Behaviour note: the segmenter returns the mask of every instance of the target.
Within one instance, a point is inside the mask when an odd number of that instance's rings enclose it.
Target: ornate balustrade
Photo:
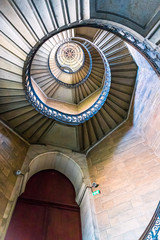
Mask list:
[[[145,231],[142,235],[139,240],[160,240],[160,201],[155,212],[150,222]]]
[[[32,105],[37,111],[46,116],[50,118],[56,119],[57,121],[71,125],[78,125],[88,120],[96,114],[101,108],[105,102],[109,93],[111,82],[111,74],[109,64],[106,57],[105,56],[101,50],[94,44],[88,40],[87,40],[83,38],[78,38],[74,37],[73,40],[76,39],[76,40],[81,39],[79,40],[87,42],[86,41],[90,44],[97,50],[100,55],[102,59],[105,71],[104,72],[104,77],[102,83],[102,89],[100,94],[98,98],[89,108],[82,112],[77,114],[70,114],[62,112],[56,109],[49,106],[41,100],[39,96],[37,94],[32,84],[32,80],[31,77],[30,72],[32,61],[33,58],[36,53],[36,51],[34,48],[30,53],[25,66],[25,86],[26,94],[27,98]],[[83,46],[87,49],[84,45]]]

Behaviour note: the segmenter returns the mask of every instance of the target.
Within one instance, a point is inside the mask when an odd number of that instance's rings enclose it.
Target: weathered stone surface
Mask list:
[[[134,103],[129,119],[126,124],[117,130],[111,135],[92,150],[88,155],[88,161],[90,176],[92,180],[100,184],[101,195],[95,198],[95,210],[98,218],[103,213],[103,226],[100,220],[98,221],[101,234],[106,227],[106,235],[108,240],[125,240],[138,239],[144,231],[150,220],[154,212],[159,201],[160,191],[160,90],[160,81],[155,73],[145,59],[142,58],[141,55],[131,48],[132,53],[136,55],[134,57],[140,67],[137,79],[137,86],[135,94]]]
[[[28,145],[15,135],[9,130],[0,122],[0,226],[3,221],[3,217],[8,203],[12,193],[17,177],[14,175],[14,171],[20,169],[23,163],[28,147]]]
[[[139,1],[137,0],[131,0],[125,1],[121,0],[117,2],[116,0],[92,0],[91,3],[91,18],[98,19],[104,19],[110,21],[116,22],[120,24],[124,25],[134,30],[144,36],[146,36],[148,32],[152,29],[154,22],[156,22],[156,17],[158,18],[159,13],[155,11],[157,10],[155,9],[159,7],[159,2],[158,0],[150,1],[149,2],[144,0]],[[145,10],[145,14],[144,15],[143,10]],[[155,13],[153,16],[153,12]]]

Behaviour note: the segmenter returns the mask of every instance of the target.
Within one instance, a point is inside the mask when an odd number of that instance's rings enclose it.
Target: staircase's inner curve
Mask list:
[[[64,39],[63,43],[58,45],[57,49],[53,48],[47,54],[47,50],[45,51],[46,57],[49,63],[45,69],[41,70],[44,77],[48,74],[52,73],[52,78],[49,82],[52,86],[56,81],[60,86],[63,82],[64,88],[59,89],[59,98],[55,99],[54,95],[48,98],[39,85],[34,79],[35,74],[39,74],[39,69],[32,68],[32,63],[30,59],[26,65],[26,77],[25,82],[27,97],[32,104],[39,112],[48,117],[55,119],[60,122],[65,123],[72,125],[78,125],[88,120],[92,117],[98,112],[105,102],[109,92],[111,80],[110,72],[110,68],[107,59],[101,50],[94,44],[90,41],[86,39],[82,38],[76,38],[76,41],[71,39]],[[90,55],[97,56],[99,63],[102,63],[102,68],[105,71],[101,71],[102,75],[99,79],[100,86],[98,91],[91,92],[93,94],[88,94],[82,101],[76,104],[76,103],[67,102],[65,94],[65,88],[75,88],[87,81],[89,76],[93,76],[92,61],[92,57],[89,57],[89,65],[88,72],[86,66],[82,68],[85,59],[87,60]],[[59,72],[57,78],[53,73],[51,68],[51,66],[54,71],[56,67]],[[76,84],[73,83],[73,73],[76,76],[77,80]],[[65,71],[61,67],[66,67],[72,71]],[[43,44],[37,52],[42,51]],[[49,85],[47,80],[43,86]],[[45,47],[47,44],[50,39],[45,42]],[[34,53],[33,60],[36,56],[37,53]],[[69,53],[66,52],[70,50],[69,55],[65,55]],[[66,82],[71,82],[72,86]],[[87,46],[83,45],[87,43],[89,44]],[[87,51],[83,51],[84,48]]]
[[[22,79],[22,72],[25,56],[20,47],[12,48],[8,51],[5,46],[3,49],[3,54],[1,75],[3,80],[1,80],[0,99],[1,99],[0,110],[1,119],[4,121],[18,133],[31,143],[50,144],[69,148],[78,151],[85,151],[94,145],[109,134],[126,120],[128,116],[133,95],[137,71],[137,67],[125,43],[122,39],[111,33],[100,29],[85,27],[67,30],[59,33],[51,37],[39,47],[34,56],[27,64],[31,63],[30,74],[33,80],[36,84],[48,98],[61,103],[62,108],[67,103],[72,117],[67,124],[63,120],[63,115],[51,118],[45,114],[45,108],[35,110],[36,106],[33,107],[26,99]],[[56,62],[56,58],[52,57],[52,63],[49,62],[52,50],[56,53],[57,48],[67,41],[72,41],[77,42],[85,54],[84,65],[75,72],[65,72],[60,68]],[[98,111],[88,117],[88,113],[77,120],[80,122],[76,123],[77,119],[74,119],[74,112],[71,112],[72,106],[80,106],[80,104],[86,107],[91,98],[101,93],[104,81],[105,63],[102,58],[103,54],[108,61],[109,67],[111,71],[111,83],[109,92],[107,97],[99,109],[95,106]],[[10,43],[6,35],[2,35],[2,43]],[[97,50],[101,51],[101,56]],[[48,67],[52,68],[52,73]],[[88,72],[89,73],[86,79],[85,78]],[[70,126],[67,126],[69,122]]]

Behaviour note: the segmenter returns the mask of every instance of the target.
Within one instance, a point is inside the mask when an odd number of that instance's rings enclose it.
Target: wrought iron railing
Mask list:
[[[30,72],[32,60],[34,56],[36,53],[36,51],[31,52],[26,63],[25,68],[25,84],[26,94],[27,98],[34,108],[39,112],[47,117],[55,119],[60,122],[71,125],[78,125],[88,120],[96,114],[101,108],[105,102],[107,97],[109,93],[111,82],[111,74],[109,64],[105,56],[101,50],[95,45],[91,42],[87,40],[88,42],[96,48],[100,55],[103,61],[105,71],[104,76],[104,80],[102,89],[100,94],[98,98],[89,108],[82,112],[78,114],[68,114],[60,111],[49,106],[42,101],[37,94],[34,89],[32,84]],[[81,38],[81,40],[85,40],[86,42],[86,39]]]
[[[145,231],[142,235],[139,240],[160,240],[160,201],[153,216],[150,222]]]

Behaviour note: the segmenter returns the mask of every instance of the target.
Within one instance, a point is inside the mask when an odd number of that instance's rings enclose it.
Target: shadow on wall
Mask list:
[[[133,101],[131,106],[130,113],[128,120],[120,127],[116,130],[99,144],[92,150],[91,150],[87,156],[89,157],[94,151],[95,156],[94,160],[92,163],[93,165],[98,163],[104,160],[98,157],[99,153],[96,154],[96,149],[98,148],[102,148],[102,151],[101,149],[98,151],[103,152],[105,152],[105,156],[110,157],[112,157],[117,149],[117,145],[121,142],[124,137],[125,139],[127,135],[134,126],[133,118],[134,112],[134,99],[133,97]],[[98,147],[99,146],[101,147]],[[91,181],[92,183],[92,180]]]
[[[134,113],[133,118],[133,124],[135,125],[139,132],[139,134],[145,138],[146,142],[153,150],[155,154],[159,157],[160,157],[160,78],[156,73],[151,66],[141,54],[128,44],[127,45],[134,59],[139,67],[139,69],[137,79],[137,85],[135,95]]]

